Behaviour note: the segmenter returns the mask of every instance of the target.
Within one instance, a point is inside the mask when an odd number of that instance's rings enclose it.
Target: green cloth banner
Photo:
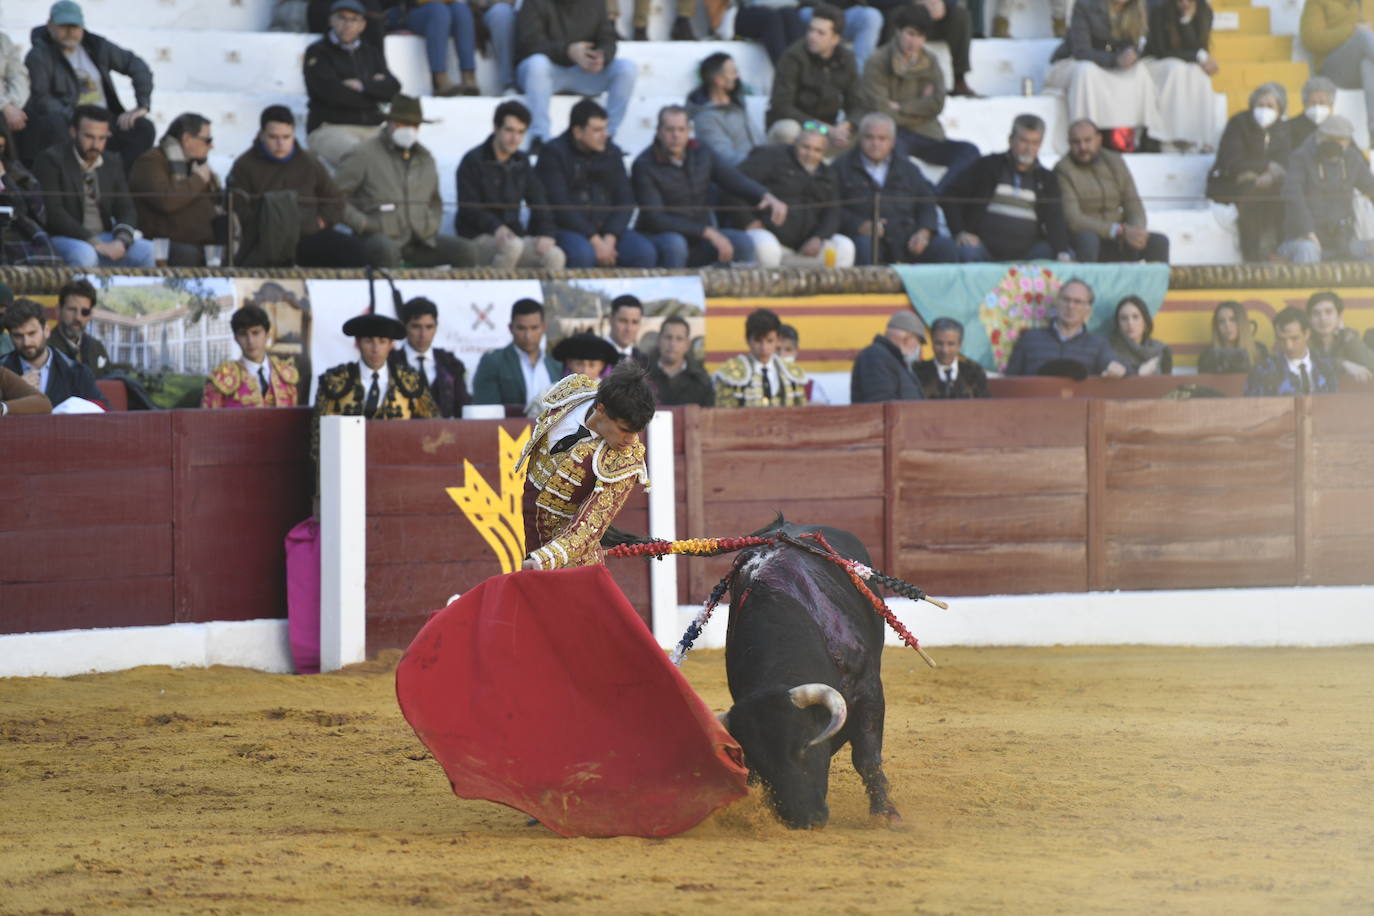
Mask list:
[[[1085,281],[1094,289],[1095,305],[1088,329],[1105,335],[1110,333],[1117,303],[1131,293],[1143,298],[1152,316],[1162,307],[1171,270],[1167,264],[1083,264],[1040,261],[1023,263],[987,263],[956,265],[892,265],[901,278],[909,299],[927,325],[942,316],[956,319],[965,326],[962,354],[992,371],[1003,372],[1009,360],[1014,342],[1024,328],[1044,325],[1052,318],[1054,301],[1061,284],[1076,277]]]

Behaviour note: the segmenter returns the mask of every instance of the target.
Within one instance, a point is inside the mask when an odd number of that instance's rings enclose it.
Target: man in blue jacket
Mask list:
[[[80,397],[110,409],[100,393],[95,378],[90,369],[75,362],[48,345],[48,331],[41,306],[32,300],[20,298],[5,313],[5,324],[16,348],[0,361],[0,365],[19,375],[46,395],[54,408],[70,397]]]
[[[557,245],[566,253],[567,267],[652,267],[657,264],[653,245],[645,236],[627,228],[636,202],[624,167],[622,151],[609,139],[607,111],[592,99],[582,99],[572,109],[568,131],[541,147],[535,170],[553,207]]]

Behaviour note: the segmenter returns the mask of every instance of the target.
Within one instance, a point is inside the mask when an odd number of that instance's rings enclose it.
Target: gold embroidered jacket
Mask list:
[[[764,397],[763,380],[758,363],[748,354],[742,354],[730,359],[718,369],[714,377],[716,407],[728,407],[802,406],[808,402],[806,393],[807,375],[800,366],[777,359],[772,360],[771,397]]]
[[[540,569],[593,565],[604,561],[599,541],[628,498],[637,480],[648,489],[644,444],[637,441],[625,448],[611,449],[601,437],[584,438],[563,453],[551,454],[550,431],[575,411],[582,415],[593,405],[598,382],[574,373],[554,385],[541,400],[543,409],[516,467],[517,472],[528,461],[523,507],[527,553]]]
[[[327,415],[362,416],[366,400],[358,364],[352,361],[332,368],[320,375],[317,386],[312,424],[311,455],[318,461],[319,417]],[[370,419],[418,419],[439,417],[439,411],[418,372],[406,366],[388,366],[388,382],[385,394],[381,397],[375,415]]]
[[[295,364],[291,360],[269,355],[271,365],[270,388],[266,398],[261,391],[260,380],[255,376],[251,376],[240,360],[224,361],[212,371],[204,387],[201,408],[228,408],[235,407],[250,408],[279,406],[284,407],[296,406],[297,400],[297,386],[300,376]]]

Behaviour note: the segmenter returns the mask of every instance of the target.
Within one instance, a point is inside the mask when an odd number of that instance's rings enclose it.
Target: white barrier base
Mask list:
[[[1303,647],[1366,644],[1374,642],[1374,587],[1276,588],[1114,592],[950,598],[948,612],[923,602],[891,598],[889,606],[925,648],[943,645],[980,646],[1133,645],[1236,647]],[[696,643],[695,648],[724,648],[728,607],[721,605]],[[684,631],[701,606],[679,606],[680,633]],[[901,645],[898,637],[888,628],[887,645]]]
[[[165,665],[175,667],[204,667],[222,665],[252,668],[274,673],[293,672],[286,619],[261,619],[257,620],[178,624],[159,626],[74,630],[0,636],[0,677],[59,677],[96,672],[114,671],[147,665]]]

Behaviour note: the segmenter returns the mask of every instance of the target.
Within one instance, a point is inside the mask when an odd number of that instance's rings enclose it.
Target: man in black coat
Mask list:
[[[834,163],[842,205],[840,231],[853,240],[856,247],[856,263],[862,265],[899,262],[948,263],[958,260],[958,251],[951,238],[939,234],[935,192],[917,166],[905,155],[893,154],[896,143],[896,126],[892,116],[879,112],[871,112],[862,118],[859,129],[859,144]],[[875,230],[873,197],[878,196],[878,222]],[[877,240],[877,259],[873,256],[875,235]]]
[[[691,140],[690,114],[684,106],[670,105],[660,109],[655,141],[636,158],[632,170],[633,187],[640,210],[637,229],[650,237],[658,254],[658,267],[679,268],[754,261],[754,244],[745,230],[716,227],[711,224],[710,191],[712,184],[760,209],[769,208],[779,223],[786,218],[786,206],[763,186],[716,158],[710,149]]]
[[[527,107],[517,100],[507,100],[497,106],[493,119],[494,132],[482,144],[465,153],[456,175],[459,202],[455,225],[457,234],[476,243],[478,265],[509,269],[516,267],[541,267],[552,271],[564,268],[567,259],[553,237],[555,222],[547,206],[547,195],[527,155],[520,149],[532,117]],[[521,220],[521,202],[530,208],[528,227]]]
[[[1043,120],[1034,114],[1021,114],[1014,119],[1008,152],[984,156],[964,170],[946,189],[945,212],[950,233],[960,248],[960,261],[1057,259],[1061,261],[1075,260],[1063,211],[1058,181],[1053,172],[1038,164],[1038,152],[1046,130]]]
[[[438,416],[450,418],[460,416],[463,405],[470,401],[466,384],[466,371],[463,362],[450,351],[432,346],[438,326],[437,305],[432,301],[421,296],[407,301],[400,310],[400,319],[405,328],[406,336],[387,356],[391,366],[401,366],[414,370],[430,393],[438,409]]]
[[[876,335],[872,343],[858,353],[851,374],[851,403],[873,403],[889,401],[923,399],[923,394],[909,363],[919,353],[922,341],[921,326],[915,313],[909,307],[893,313],[889,319],[884,334]]]
[[[554,208],[556,244],[565,252],[568,267],[654,267],[657,261],[653,245],[645,236],[627,227],[636,203],[624,165],[622,151],[609,139],[607,111],[592,99],[582,99],[571,110],[569,130],[541,148],[535,170]]]
[[[690,359],[691,339],[690,326],[684,318],[675,315],[664,319],[659,330],[657,356],[648,374],[649,382],[655,390],[658,404],[664,406],[695,404],[707,407],[714,405],[714,383],[705,370]]]
[[[48,345],[48,332],[41,305],[31,300],[20,298],[5,312],[5,325],[16,348],[0,361],[0,365],[19,375],[46,395],[55,408],[70,397],[80,397],[109,408],[108,404],[101,395],[91,370],[75,362]]]
[[[362,141],[375,135],[384,119],[381,106],[390,103],[400,91],[400,83],[388,69],[382,49],[361,39],[366,23],[366,8],[360,0],[335,0],[330,9],[330,30],[306,49],[304,57],[304,77],[308,96],[307,141],[314,155],[332,167],[337,167],[347,153]]]
[[[963,325],[955,319],[942,317],[934,320],[930,326],[935,359],[916,361],[914,370],[926,399],[989,398],[986,371],[978,364],[960,354],[964,330]]]
[[[115,117],[109,149],[119,154],[122,162],[130,164],[155,141],[155,127],[148,118],[153,84],[151,68],[137,55],[85,30],[82,9],[74,0],[60,0],[52,5],[48,22],[31,30],[31,49],[25,59],[31,86],[25,109],[29,122],[21,135],[26,163],[33,161],[41,151],[65,139],[74,113],[79,105],[93,105],[108,109]],[[109,74],[114,71],[130,78],[135,96],[135,109],[125,110]]]
[[[44,193],[51,247],[71,267],[111,266],[154,267],[154,248],[148,239],[134,239],[138,213],[132,201],[119,154],[106,151],[111,132],[111,113],[100,107],[80,105],[73,116],[71,138],[45,150],[35,163],[34,173]]]

